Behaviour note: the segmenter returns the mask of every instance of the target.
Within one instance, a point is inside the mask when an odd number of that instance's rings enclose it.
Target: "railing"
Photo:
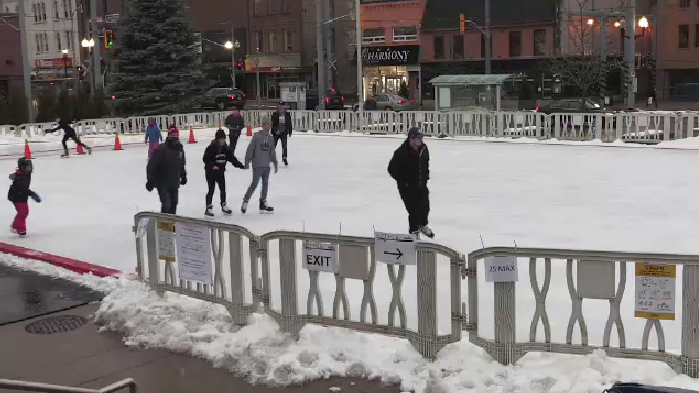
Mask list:
[[[576,140],[580,141],[597,139],[609,142],[616,140],[648,144],[699,136],[699,112],[644,112],[608,114],[604,113],[554,114],[549,115],[531,111],[525,112],[454,111],[450,112],[421,111],[411,112],[374,111],[355,112],[350,111],[291,111],[294,130],[322,132],[353,132],[369,134],[394,134],[405,133],[411,127],[416,126],[421,128],[425,134],[434,136],[515,138],[524,137],[542,139]],[[125,118],[87,119],[76,123],[78,134],[100,134],[107,133],[138,134],[145,133],[148,116]],[[173,122],[181,129],[219,127],[230,112],[208,112],[185,114],[152,116],[163,131]],[[27,138],[42,135],[46,129],[56,125],[52,123],[34,123],[15,126],[0,125],[0,134]],[[262,118],[272,115],[272,110],[250,110],[243,113],[247,123],[254,127],[260,127]]]
[[[283,231],[271,232],[258,237],[245,228],[225,223],[146,212],[136,214],[134,231],[145,231],[145,236],[136,236],[137,272],[158,293],[170,291],[226,306],[235,324],[243,325],[252,312],[263,312],[274,318],[284,332],[297,334],[306,323],[318,324],[406,338],[426,358],[434,358],[442,347],[461,340],[463,330],[469,332],[469,342],[483,348],[501,364],[513,363],[529,352],[551,352],[569,354],[587,354],[601,347],[611,356],[664,361],[676,370],[694,377],[699,376],[699,256],[498,247],[475,251],[466,257],[453,249],[436,244],[417,242],[416,266],[385,264],[387,277],[377,275],[381,267],[376,258],[373,238]],[[653,264],[678,266],[681,271],[681,312],[677,312],[677,319],[681,321],[681,342],[679,354],[670,353],[667,347],[664,327],[675,327],[656,320],[647,320],[638,347],[626,347],[636,339],[624,331],[621,306],[627,283],[627,264],[638,261]],[[179,264],[159,261],[160,223],[197,226],[210,234],[212,260],[210,285],[182,279]],[[480,317],[479,301],[488,301],[490,295],[480,287],[485,274],[482,263],[488,257],[509,257],[528,260],[530,286],[536,309],[517,308],[521,312],[515,313],[515,290],[529,287],[512,282],[497,282],[492,285],[493,321],[492,326]],[[555,342],[548,314],[547,297],[552,281],[552,271],[559,271],[558,260],[565,261],[565,273],[571,308],[564,342]],[[337,262],[335,273],[302,270],[298,262],[303,242],[332,243]],[[595,314],[586,321],[583,315],[582,299],[600,299],[609,303],[609,310]],[[588,321],[603,327],[601,345],[590,345]],[[361,295],[359,313],[352,313],[350,295]],[[517,317],[523,311],[530,317],[524,325],[517,325]],[[376,298],[375,291],[390,287],[391,295]],[[467,302],[462,301],[462,280],[467,278]],[[649,349],[652,329],[656,332],[657,349]],[[406,307],[404,292],[411,294],[417,303]],[[575,324],[579,325],[580,342],[576,344],[573,339]],[[449,320],[439,328],[439,308]],[[327,277],[334,276],[334,293],[330,293]],[[331,311],[324,307],[327,296],[332,296]],[[611,331],[616,325],[617,343],[613,345]],[[536,337],[540,324],[543,328],[543,340]],[[543,268],[543,286],[536,274]],[[517,340],[518,332],[529,340]],[[379,313],[379,306],[388,312]],[[299,304],[307,306],[299,311]]]
[[[11,389],[17,391],[22,391],[46,393],[114,393],[128,388],[129,393],[137,393],[137,386],[135,380],[128,378],[101,389],[90,389],[53,385],[41,383],[15,380],[0,379],[0,389]]]

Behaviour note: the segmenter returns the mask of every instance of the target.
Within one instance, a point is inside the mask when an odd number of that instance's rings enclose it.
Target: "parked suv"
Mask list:
[[[232,107],[236,107],[242,110],[246,104],[247,99],[247,95],[240,90],[227,88],[215,88],[206,92],[203,97],[201,103],[201,109],[212,108],[220,110],[225,110]]]
[[[345,99],[344,95],[335,89],[330,89],[323,98],[326,111],[327,110],[345,110]],[[308,89],[306,96],[306,108],[312,110],[318,110],[319,106],[319,100],[318,89]]]

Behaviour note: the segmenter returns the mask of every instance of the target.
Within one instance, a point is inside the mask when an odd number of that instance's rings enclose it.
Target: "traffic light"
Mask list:
[[[112,48],[114,41],[114,35],[113,30],[105,30],[104,41],[105,39],[105,48],[109,49]]]
[[[465,16],[464,14],[460,14],[459,16],[459,20],[460,34],[465,34]]]
[[[85,70],[83,66],[78,66],[77,69],[80,81],[81,80],[83,80],[85,76]]]
[[[244,70],[244,62],[241,60],[237,60],[236,63],[236,70]]]

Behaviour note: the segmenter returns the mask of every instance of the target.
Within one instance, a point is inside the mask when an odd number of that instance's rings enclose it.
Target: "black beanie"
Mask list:
[[[223,129],[218,129],[215,134],[215,139],[226,139],[226,135]]]

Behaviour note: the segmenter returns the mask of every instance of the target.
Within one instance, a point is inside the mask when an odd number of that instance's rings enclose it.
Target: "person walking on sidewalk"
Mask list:
[[[273,113],[272,118],[272,133],[274,137],[274,145],[275,150],[280,139],[281,140],[282,146],[282,160],[286,166],[288,166],[287,153],[288,153],[287,144],[287,138],[292,136],[292,122],[290,113],[286,109],[285,105],[282,103],[278,103],[278,110]]]
[[[148,158],[150,158],[154,150],[161,144],[162,140],[162,134],[156,122],[155,118],[149,116],[148,121],[148,128],[146,129],[145,142],[148,146]]]
[[[241,213],[246,213],[249,200],[255,191],[260,180],[262,180],[262,189],[260,195],[259,208],[261,212],[273,212],[274,208],[270,206],[266,203],[270,170],[270,164],[274,165],[275,174],[278,170],[278,163],[274,146],[274,140],[270,134],[271,122],[268,117],[262,120],[263,128],[254,135],[247,149],[245,160],[245,168],[248,169],[251,162],[253,167],[252,181],[245,195],[241,208]]]
[[[237,144],[238,140],[241,135],[242,131],[245,126],[244,119],[238,107],[234,107],[233,111],[230,115],[225,118],[224,124],[229,130],[230,146],[230,150],[234,155]]]
[[[27,233],[26,222],[29,213],[28,200],[31,197],[35,202],[40,203],[41,199],[38,194],[30,189],[31,178],[31,174],[33,170],[31,159],[22,157],[18,161],[18,167],[16,171],[8,176],[13,182],[8,192],[8,200],[14,204],[17,213],[10,228],[12,232],[24,237]]]
[[[183,147],[179,138],[179,132],[174,124],[169,129],[165,143],[157,147],[148,162],[147,169],[147,178],[146,189],[150,192],[155,188],[157,188],[161,204],[161,213],[171,214],[175,215],[177,210],[179,191],[179,186],[187,184],[186,159]]]
[[[427,185],[429,178],[429,152],[427,146],[423,142],[423,136],[418,128],[414,127],[409,130],[407,139],[395,152],[387,167],[390,175],[397,183],[399,194],[404,203],[409,215],[409,233],[417,235],[421,233],[430,238],[436,236],[428,226],[428,219],[430,207],[429,200],[429,191]]]
[[[213,216],[213,206],[212,204],[214,191],[217,184],[219,185],[221,208],[224,214],[232,214],[231,209],[227,207],[226,200],[225,167],[229,161],[237,168],[244,169],[244,165],[236,159],[231,150],[226,143],[226,135],[223,129],[216,130],[215,138],[205,150],[203,157],[205,169],[205,177],[208,184],[208,192],[206,196],[206,208],[205,215],[209,216]]]
[[[61,129],[63,130],[64,134],[62,141],[62,145],[64,150],[64,154],[60,157],[69,157],[69,151],[67,145],[67,141],[71,139],[77,144],[75,145],[81,146],[87,150],[88,154],[91,154],[92,152],[91,148],[82,143],[77,136],[75,131],[73,127],[71,127],[70,122],[63,116],[58,122],[58,126],[49,130],[46,130],[45,133],[53,133]]]

